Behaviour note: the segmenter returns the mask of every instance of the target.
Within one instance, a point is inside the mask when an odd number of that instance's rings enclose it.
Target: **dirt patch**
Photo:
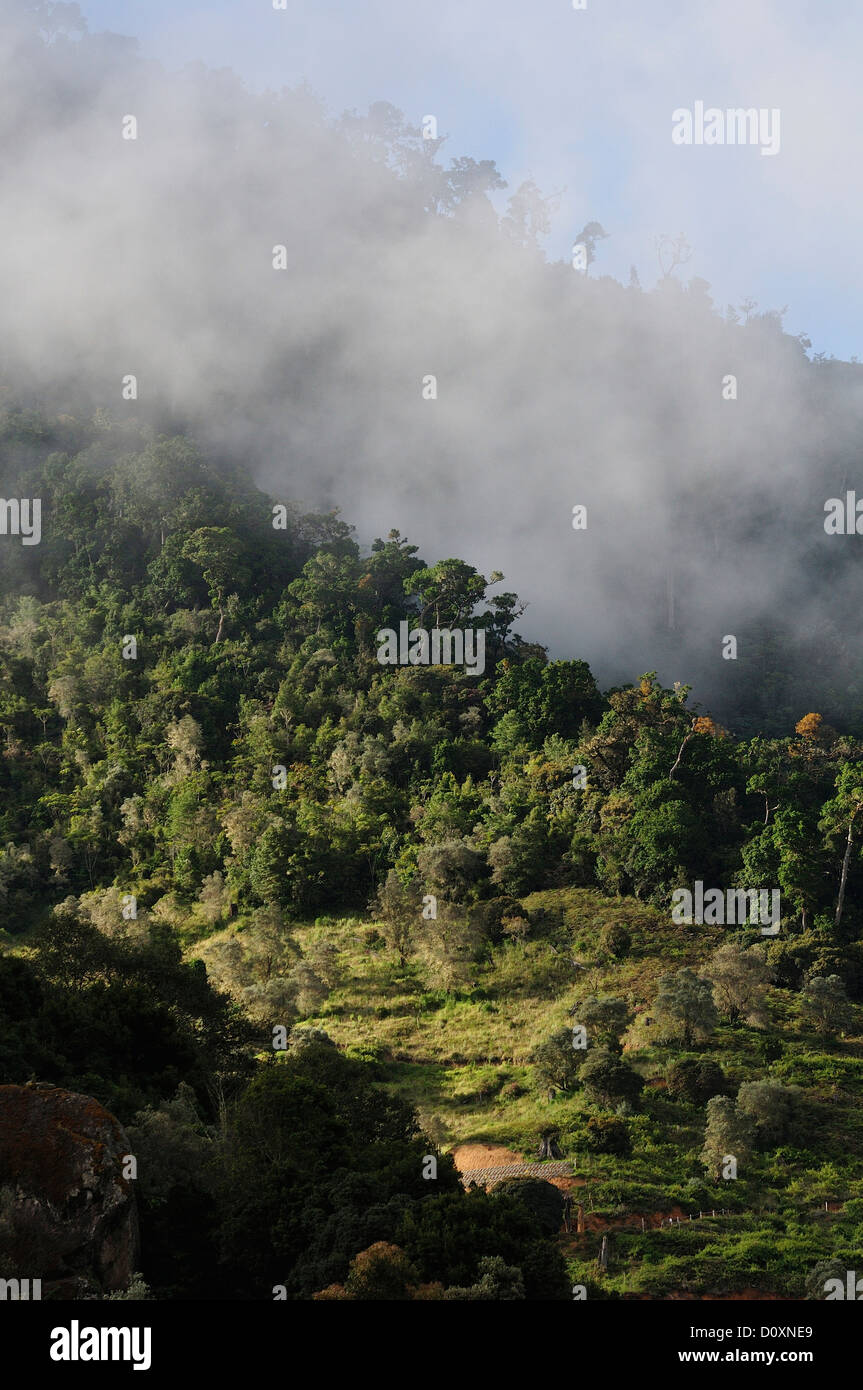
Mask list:
[[[592,1213],[585,1214],[585,1232],[624,1230],[638,1230],[642,1228],[642,1220],[646,1229],[660,1228],[671,1216],[675,1219],[680,1216],[681,1226],[685,1221],[688,1225],[688,1216],[676,1207],[673,1212],[631,1213],[627,1215],[609,1219]]]
[[[558,1177],[552,1176],[545,1180],[565,1192],[572,1190],[585,1185],[587,1181],[584,1177],[578,1176],[572,1176],[568,1177],[564,1176]],[[537,1176],[543,1176],[539,1172]]]
[[[452,1156],[458,1171],[463,1172],[504,1166],[523,1165],[523,1158],[502,1145],[473,1143],[460,1145],[452,1150]]]
[[[662,1212],[631,1213],[610,1219],[591,1213],[586,1213],[584,1218],[585,1233],[596,1232],[612,1232],[616,1230],[634,1230],[647,1229],[656,1229],[666,1225],[671,1221],[675,1228],[679,1220],[680,1226],[689,1225],[689,1214],[683,1211],[678,1205],[668,1211]],[[571,1240],[578,1239],[572,1235]]]

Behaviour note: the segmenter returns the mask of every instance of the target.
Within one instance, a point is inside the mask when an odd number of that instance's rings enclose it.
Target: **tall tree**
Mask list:
[[[658,993],[653,1008],[656,1015],[671,1035],[681,1036],[686,1047],[691,1047],[696,1036],[706,1036],[715,1029],[718,1017],[713,998],[713,987],[709,980],[698,976],[691,968],[685,967],[672,974],[661,976]]]
[[[860,814],[863,809],[863,772],[859,764],[846,763],[841,768],[836,782],[835,795],[824,807],[820,826],[826,831],[829,842],[845,832],[845,842],[834,922],[837,929],[841,922],[844,906],[847,881],[855,831]]]
[[[222,639],[225,616],[226,597],[232,586],[239,588],[244,579],[244,571],[240,563],[243,548],[239,538],[227,527],[205,527],[195,531],[187,538],[182,551],[184,557],[201,567],[210,595],[211,601],[219,616],[219,621],[214,644],[218,644]]]

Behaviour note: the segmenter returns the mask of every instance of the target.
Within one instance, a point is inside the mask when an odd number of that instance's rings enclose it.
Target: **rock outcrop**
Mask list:
[[[124,1156],[129,1154],[129,1141],[117,1119],[93,1099],[52,1085],[0,1085],[0,1277],[42,1279],[42,1298],[99,1298],[103,1293],[126,1288],[138,1266],[139,1234],[133,1181],[124,1176]]]

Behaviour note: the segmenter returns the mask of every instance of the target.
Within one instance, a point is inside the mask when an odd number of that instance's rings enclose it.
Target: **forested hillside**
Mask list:
[[[863,370],[784,330],[781,305],[717,304],[687,238],[639,227],[646,259],[619,282],[602,271],[623,215],[629,153],[604,167],[611,136],[588,125],[564,133],[579,176],[571,260],[545,253],[561,195],[447,145],[446,120],[381,99],[337,114],[305,84],[271,90],[200,63],[167,69],[119,34],[91,34],[77,4],[0,0],[0,1242],[0,1282],[40,1280],[47,1300],[425,1301],[824,1298],[829,1278],[853,1279],[863,1238],[863,589],[861,585]],[[756,157],[772,208],[795,208]],[[263,2],[254,24],[289,19]]]
[[[741,740],[687,703],[687,687],[663,690],[650,673],[602,695],[584,661],[553,661],[513,630],[523,607],[496,571],[487,579],[462,559],[425,560],[394,530],[363,553],[338,515],[304,516],[267,497],[235,471],[214,468],[183,438],[142,439],[102,418],[91,424],[6,413],[3,446],[28,466],[27,492],[42,497],[44,536],[37,547],[4,538],[3,659],[3,889],[8,931],[27,930],[57,901],[113,887],[136,895],[144,907],[202,924],[256,909],[307,912],[366,900],[393,869],[402,885],[418,877],[446,900],[470,901],[562,884],[593,885],[667,906],[673,889],[697,879],[724,887],[773,884],[783,890],[783,919],[845,939],[858,928],[860,739],[831,729],[818,711],[802,710],[783,738]],[[432,621],[443,627],[472,626],[486,633],[485,669],[380,665],[378,631]]]
[[[742,1214],[732,1240],[744,1285],[760,1282],[746,1253],[753,1212],[778,1211],[800,1238],[767,1283],[798,1298],[811,1263],[834,1253],[823,1224],[806,1227],[812,1195],[845,1203],[863,1158],[848,1105],[859,1092],[861,947],[861,742],[805,708],[782,738],[739,738],[649,673],[602,693],[583,660],[555,661],[516,633],[523,602],[463,559],[425,557],[395,530],[364,550],[336,514],[305,516],[177,436],[153,436],[141,427],[8,410],[2,420],[6,469],[43,502],[40,545],[4,536],[2,622],[2,1081],[45,1081],[96,1097],[126,1124],[141,1165],[145,1276],[160,1296],[262,1297],[281,1284],[295,1297],[335,1284],[365,1298],[380,1278],[408,1296],[499,1297],[508,1278],[528,1297],[569,1297],[556,1231],[505,1189],[465,1196],[437,1145],[481,1137],[531,1151],[606,1154],[594,1212],[671,1210],[687,1199]],[[486,667],[381,665],[377,634],[402,622],[484,630]],[[782,903],[775,926],[682,923],[671,895],[701,882],[706,889],[770,889]],[[446,1262],[442,1231],[463,1222],[472,1256]],[[832,1156],[807,1154],[826,1102]],[[689,1238],[694,1286],[718,1273]],[[291,1122],[265,1159],[254,1137],[283,1123]],[[742,1165],[737,1186],[715,1169],[728,1152]],[[680,1272],[676,1275],[638,1276],[658,1296]],[[363,1259],[349,1276],[349,1261],[378,1242],[397,1246]],[[439,1156],[434,1199],[422,1155]],[[568,1017],[587,1031],[581,1053]],[[419,1104],[430,1140],[410,1117]]]

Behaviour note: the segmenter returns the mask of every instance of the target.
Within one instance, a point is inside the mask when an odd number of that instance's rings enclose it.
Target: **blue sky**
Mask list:
[[[762,310],[789,307],[784,321],[789,332],[808,332],[816,351],[863,358],[863,294],[859,273],[863,209],[857,176],[863,154],[863,115],[856,55],[863,51],[863,8],[846,0],[725,0],[588,0],[588,10],[575,12],[565,0],[293,0],[286,11],[273,11],[272,0],[213,0],[206,4],[167,0],[80,0],[90,27],[136,36],[144,53],[172,68],[194,61],[234,69],[253,88],[292,86],[305,79],[335,112],[388,99],[415,122],[432,113],[450,137],[443,153],[494,159],[512,189],[530,173],[544,191],[565,190],[547,252],[564,257],[583,223],[597,218],[611,235],[601,246],[594,271],[627,281],[633,263],[646,289],[657,279],[656,237],[684,233],[694,249],[684,275],[706,279],[719,306],[752,298]],[[704,104],[781,109],[781,151],[771,159],[753,147],[675,147],[670,139],[672,110]]]

